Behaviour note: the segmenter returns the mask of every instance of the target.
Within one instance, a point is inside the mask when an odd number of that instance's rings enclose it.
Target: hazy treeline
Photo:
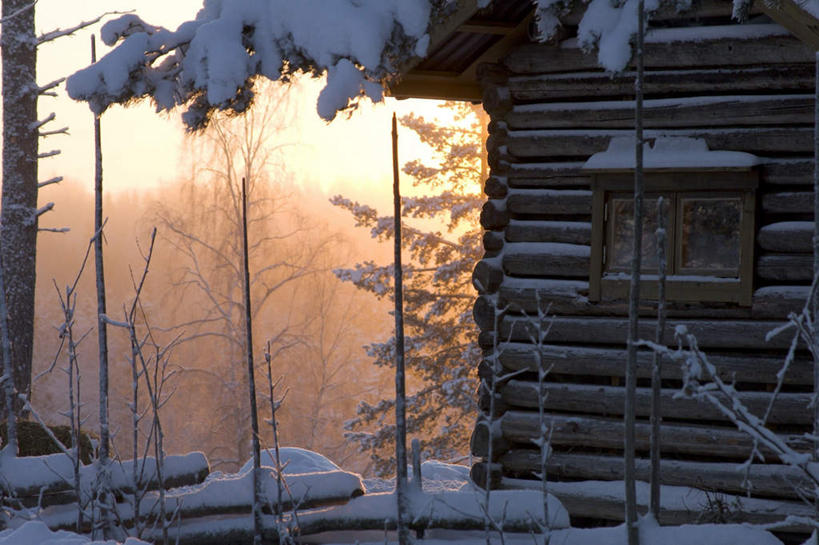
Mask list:
[[[155,226],[159,233],[143,298],[143,317],[163,343],[179,338],[182,342],[172,353],[174,395],[162,411],[168,453],[203,450],[218,470],[233,470],[249,457],[250,436],[246,416],[247,392],[240,318],[242,312],[237,207],[241,177],[249,181],[250,257],[260,415],[269,418],[270,406],[265,399],[267,380],[263,352],[266,341],[271,341],[274,377],[284,376],[277,393],[287,395],[279,415],[282,444],[315,449],[351,469],[367,472],[368,460],[343,438],[343,421],[353,417],[359,400],[374,402],[392,385],[389,371],[374,367],[361,346],[388,333],[391,319],[383,302],[337,279],[331,271],[359,259],[365,249],[368,258],[386,251],[349,229],[349,220],[318,191],[300,188],[293,174],[287,172],[275,140],[275,122],[287,122],[271,108],[258,107],[246,118],[219,120],[207,133],[191,140],[188,173],[159,190],[122,193],[106,196],[105,259],[109,316],[118,320],[133,297],[132,276],[140,275],[149,232]],[[62,289],[76,277],[92,232],[92,198],[89,187],[68,180],[46,196],[58,206],[42,220],[45,227],[70,227],[70,233],[40,233],[38,256],[35,375],[48,369],[54,360],[62,319],[56,289]],[[92,255],[80,283],[75,332],[89,333],[80,346],[83,412],[88,417],[85,426],[93,431],[97,425],[97,365]],[[114,328],[109,331],[111,366],[111,417],[115,448],[124,458],[131,449],[131,371],[125,361],[130,349],[127,334]],[[33,405],[53,423],[63,423],[60,413],[67,408],[66,377],[60,370],[66,357],[60,356],[53,371],[34,380]],[[262,440],[272,445],[268,425]]]

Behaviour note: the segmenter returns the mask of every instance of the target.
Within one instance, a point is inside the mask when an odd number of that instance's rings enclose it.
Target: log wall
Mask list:
[[[473,454],[484,457],[472,473],[485,484],[534,479],[540,463],[533,439],[537,431],[537,362],[552,368],[545,403],[550,414],[555,454],[548,471],[552,480],[621,480],[623,385],[627,323],[627,301],[609,300],[593,303],[588,300],[592,194],[590,177],[580,168],[592,154],[605,150],[612,137],[633,134],[633,73],[610,75],[597,68],[595,55],[583,53],[573,38],[556,45],[532,44],[517,47],[499,63],[480,67],[485,107],[491,118],[487,148],[491,173],[485,184],[487,199],[481,214],[486,255],[477,265],[472,280],[479,294],[473,311],[487,359],[496,351],[505,373],[515,373],[513,378],[500,381],[495,404],[500,423],[494,438],[494,460],[486,460],[489,440],[485,425],[476,426],[471,445]],[[651,31],[646,48],[645,107],[646,136],[688,136],[706,139],[711,149],[745,151],[761,157],[755,236],[754,292],[751,306],[708,302],[669,303],[669,337],[678,324],[696,333],[724,377],[735,380],[750,408],[762,414],[790,339],[764,340],[767,332],[804,304],[812,273],[813,52],[775,24],[701,28],[670,28]],[[723,493],[745,493],[736,463],[746,460],[752,443],[714,408],[674,395],[681,383],[680,369],[668,364],[663,367],[663,454],[668,460],[663,484],[699,487]],[[785,441],[801,451],[811,447],[801,436],[810,426],[811,361],[800,351],[769,419]],[[650,353],[641,353],[638,360],[637,445],[641,475],[647,471]],[[771,455],[753,466],[755,496],[793,499],[792,481]],[[543,346],[536,348],[530,319],[541,305],[556,315]],[[642,301],[643,338],[653,338],[655,302]],[[478,372],[485,382],[492,370],[485,360]],[[485,412],[489,405],[485,390],[480,403]]]

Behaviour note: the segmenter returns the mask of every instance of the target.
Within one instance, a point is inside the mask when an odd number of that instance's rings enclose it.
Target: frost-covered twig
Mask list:
[[[815,487],[819,486],[819,467],[812,462],[810,453],[798,452],[788,445],[782,438],[766,427],[764,418],[756,417],[742,402],[739,393],[734,386],[723,381],[716,368],[699,348],[695,336],[687,332],[685,326],[678,326],[675,334],[680,346],[674,349],[644,341],[639,344],[649,347],[682,366],[683,375],[683,388],[681,394],[701,400],[714,406],[739,429],[753,438],[755,455],[761,456],[756,445],[761,445],[771,451],[784,463],[800,471]]]
[[[650,437],[650,497],[649,514],[659,521],[661,502],[660,492],[661,488],[661,451],[660,447],[662,414],[661,405],[662,355],[658,352],[654,352],[652,363],[651,387],[652,391],[650,421],[651,428]],[[662,196],[657,199],[657,228],[656,232],[657,246],[658,288],[657,319],[655,342],[659,345],[664,344],[664,335],[666,324],[665,299],[666,277],[666,248],[667,238],[664,208],[665,202]]]

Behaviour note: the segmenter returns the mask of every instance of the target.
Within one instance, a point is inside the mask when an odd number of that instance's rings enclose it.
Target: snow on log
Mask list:
[[[796,124],[811,125],[813,117],[813,95],[777,95],[710,96],[654,99],[644,101],[644,120],[646,128],[726,127],[737,126],[791,125]],[[606,128],[619,129],[632,127],[634,123],[634,101],[598,101],[520,105],[513,108],[504,118],[510,129]]]
[[[734,463],[700,462],[661,460],[661,476],[663,485],[686,486],[697,482],[708,489],[741,494],[746,492],[745,469]],[[556,454],[551,456],[548,463],[549,472],[555,472],[566,478],[619,481],[623,479],[623,460],[619,457],[582,454]],[[800,498],[794,486],[807,486],[804,476],[797,470],[781,464],[751,464],[748,479],[752,484],[753,495],[787,498]],[[523,473],[540,470],[539,452],[532,450],[526,451],[518,450],[505,453],[501,462],[505,471]],[[649,476],[649,460],[637,458],[636,462],[636,479],[647,482]]]
[[[812,240],[814,232],[814,223],[811,221],[789,221],[787,222],[778,222],[762,227],[758,233],[757,238],[758,245],[764,250],[771,251],[802,253],[812,253]]]
[[[665,454],[689,454],[729,458],[738,461],[744,461],[753,447],[753,438],[733,427],[711,427],[665,422],[661,430],[661,451]],[[552,446],[599,448],[618,450],[622,448],[624,429],[623,419],[591,416],[572,416],[553,414],[548,417],[547,423]],[[509,443],[528,444],[534,449],[533,440],[539,436],[539,414],[527,411],[511,410],[500,419],[501,437]],[[650,425],[648,421],[637,421],[636,426],[636,450],[648,453],[650,434]],[[802,435],[780,436],[789,446],[800,452],[811,452],[811,441]],[[472,442],[474,455],[486,456],[485,449],[488,439],[484,428],[477,428]],[[773,452],[763,448],[763,455],[772,456]],[[475,446],[482,447],[482,453],[475,450]]]
[[[625,349],[546,344],[541,347],[541,365],[551,368],[551,374],[603,377],[624,377]],[[782,365],[782,358],[762,354],[708,353],[709,360],[717,367],[720,377],[729,382],[735,379],[742,383],[775,384]],[[504,368],[510,371],[525,370],[536,373],[536,350],[533,345],[525,343],[502,343],[499,359]],[[799,355],[793,362],[784,376],[784,385],[812,385],[812,361]],[[650,378],[653,352],[639,351],[637,359],[637,378]],[[678,365],[663,365],[662,378],[668,380],[682,380],[682,371]]]
[[[796,93],[813,91],[814,85],[814,70],[811,64],[775,65],[734,68],[661,70],[647,70],[644,84],[644,92],[649,98],[653,95],[674,96],[713,93],[725,94],[729,93],[768,92],[773,89]],[[514,103],[530,103],[544,101],[599,99],[632,99],[634,94],[634,72],[628,71],[612,75],[601,71],[587,71],[525,76],[511,76],[505,83]]]
[[[481,508],[482,492],[468,485],[458,491],[449,491],[434,493],[417,493],[410,496],[411,512],[410,529],[482,530],[484,526],[484,515]],[[395,528],[395,496],[390,493],[364,495],[344,505],[330,510],[301,514],[298,519],[303,534],[313,534],[321,532],[353,529],[360,530],[382,530]],[[541,510],[530,507],[543,501],[541,492],[528,491],[505,491],[492,494],[488,511],[495,520],[503,520],[504,532],[538,532],[538,525],[543,523]],[[550,528],[565,528],[569,526],[568,514],[554,497],[549,497]]]
[[[549,489],[573,516],[596,518],[621,522],[624,518],[623,501],[624,484],[620,481],[607,481],[586,480],[577,482],[550,482]],[[802,517],[807,520],[814,516],[813,508],[803,502],[750,498],[745,495],[719,494],[725,505],[730,505],[737,518],[752,524],[766,524],[783,521],[788,516]],[[702,511],[712,504],[714,497],[713,492],[682,486],[663,485],[659,520],[663,525],[701,524]],[[539,489],[540,481],[504,477],[500,480],[498,489]],[[649,500],[649,486],[647,482],[637,481],[638,507],[642,513],[647,511]],[[810,532],[807,526],[795,523],[783,526],[782,531]],[[726,541],[734,542],[735,537]]]
[[[775,24],[748,24],[685,28],[652,29],[647,32],[644,54],[644,61],[646,69],[661,68],[720,67],[726,65],[726,59],[731,59],[731,66],[750,66],[764,64],[787,64],[812,63],[814,59],[813,51],[783,28]],[[575,38],[562,42],[558,47],[535,44],[519,46],[503,59],[504,66],[513,74],[534,74],[579,71],[599,68],[597,56],[586,53]]]
[[[26,505],[37,505],[42,490],[42,506],[66,503],[76,500],[73,488],[73,468],[71,460],[62,453],[36,457],[18,457],[4,461],[4,478],[16,496]],[[184,455],[166,456],[163,474],[165,484],[167,488],[191,485],[200,483],[208,476],[210,469],[204,454],[199,451]],[[131,461],[111,463],[111,476],[113,489],[126,492],[133,490]],[[143,487],[155,489],[158,483],[154,458],[149,458],[139,461]],[[82,488],[89,491],[96,478],[97,468],[91,465],[81,467]]]
[[[770,154],[785,153],[810,153],[813,148],[813,129],[808,127],[774,128],[746,128],[696,129],[653,129],[645,131],[645,137],[649,139],[660,136],[697,138],[704,139],[711,150],[741,151],[763,156]],[[585,158],[607,149],[610,140],[615,137],[628,137],[632,132],[624,129],[576,130],[566,130],[531,130],[509,131],[505,139],[505,145],[509,155],[516,158],[571,157]],[[507,158],[500,152],[496,160],[501,161]]]
[[[171,513],[178,507],[183,517],[189,517],[236,512],[250,512],[253,500],[252,473],[249,471],[242,473],[209,480],[193,488],[166,492],[167,512]],[[364,493],[364,486],[359,475],[339,470],[301,474],[289,474],[285,476],[288,490],[282,498],[282,507],[288,511],[295,503],[302,509],[345,502]],[[263,466],[262,481],[263,496],[268,506],[274,508],[278,503],[278,489],[274,468]],[[158,495],[150,494],[140,503],[140,516],[156,515],[158,511]]]
[[[790,336],[780,335],[766,342],[765,337],[769,331],[782,325],[777,321],[690,319],[674,319],[669,321],[664,338],[673,339],[676,326],[685,326],[689,332],[695,335],[701,348],[781,349],[790,347]],[[551,325],[548,337],[549,343],[574,343],[596,345],[604,344],[615,345],[624,344],[628,327],[628,320],[623,318],[607,317],[557,317],[550,319]],[[500,340],[529,342],[533,331],[531,321],[524,318],[513,316],[505,316],[500,325]],[[640,324],[639,337],[645,339],[654,338],[655,320],[643,319]],[[491,331],[483,331],[478,342],[484,347],[492,345]]]
[[[601,415],[623,415],[624,393],[623,387],[582,384],[551,383],[546,387],[547,395],[543,402],[546,410]],[[677,396],[678,389],[669,388],[661,391],[663,419],[697,420],[727,422],[729,418],[713,405],[691,398]],[[772,424],[806,425],[812,421],[808,405],[812,394],[804,393],[779,393],[768,420]],[[502,398],[509,406],[525,408],[537,408],[539,400],[537,382],[512,379],[500,387]],[[738,396],[750,411],[761,418],[770,403],[770,392],[744,391]],[[637,388],[635,415],[646,418],[650,413],[651,388]]]

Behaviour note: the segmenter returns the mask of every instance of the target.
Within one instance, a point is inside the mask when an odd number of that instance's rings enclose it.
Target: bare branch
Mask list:
[[[52,31],[44,33],[37,38],[37,44],[38,46],[57,39],[61,37],[72,35],[78,31],[95,24],[107,15],[118,15],[130,12],[112,11],[108,11],[93,19],[87,21],[83,21],[72,27],[65,29],[58,28]]]
[[[38,189],[40,189],[49,185],[54,184],[61,183],[59,182],[63,181],[63,176],[56,176],[45,181],[38,183]]]
[[[61,134],[65,135],[69,135],[69,128],[66,126],[59,129],[51,131],[40,131],[39,134],[40,137],[45,137],[57,135]]]
[[[54,156],[61,154],[61,150],[51,150],[51,151],[39,154],[38,155],[38,159],[42,159]]]
[[[37,91],[39,95],[43,95],[48,94],[51,90],[55,88],[65,81],[66,77],[62,77],[46,84],[42,86],[38,87]],[[49,96],[55,96],[54,94]]]
[[[29,125],[29,128],[33,130],[37,130],[44,125],[52,121],[56,118],[56,113],[52,112],[45,118],[41,120],[35,122]]]
[[[56,203],[52,202],[47,203],[47,204],[40,208],[35,211],[35,216],[38,217],[53,209]]]

